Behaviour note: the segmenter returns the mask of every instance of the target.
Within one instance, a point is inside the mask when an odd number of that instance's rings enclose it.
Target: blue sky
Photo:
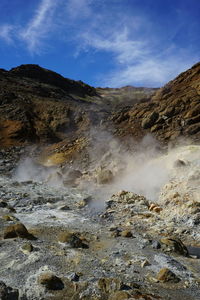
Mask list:
[[[162,86],[181,72],[187,69],[200,60],[200,0],[194,0],[34,0],[30,1],[24,0],[0,0],[0,68],[9,69],[21,64],[34,63],[55,71],[66,77],[77,80],[81,80],[93,86],[102,86],[119,87],[127,85],[155,87]]]

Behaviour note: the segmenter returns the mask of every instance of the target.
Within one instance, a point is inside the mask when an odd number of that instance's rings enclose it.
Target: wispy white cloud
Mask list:
[[[28,50],[33,54],[39,54],[43,46],[44,40],[48,38],[54,30],[56,26],[56,20],[55,15],[56,9],[60,3],[61,4],[63,0],[56,0],[58,1],[50,0],[41,0],[37,8],[29,22],[23,26],[20,24],[4,24],[0,26],[0,38],[5,40],[8,43],[16,44],[19,42],[25,42]]]
[[[92,10],[90,5],[92,4],[93,0],[68,0],[66,4],[67,11],[68,13],[68,17],[72,19],[81,18],[86,18],[90,16],[92,12]]]
[[[136,62],[138,63],[126,65],[119,67],[107,74],[107,77],[103,79],[103,84],[105,85],[117,87],[127,85],[145,86],[152,87],[157,87],[161,86],[189,67],[196,62],[195,58],[192,59],[188,57],[187,59],[182,58],[178,58],[176,55],[171,57],[166,58],[147,57],[143,60]]]
[[[119,31],[113,31],[107,39],[103,36],[99,35],[94,32],[90,32],[84,33],[82,35],[82,39],[84,40],[84,44],[85,44],[98,50],[112,52],[115,56],[115,60],[120,64],[129,63],[135,59],[142,56],[146,53],[147,49],[146,48],[146,43],[145,41],[137,40],[133,40],[129,38],[129,30],[126,26]]]
[[[167,32],[166,43],[161,35],[154,32],[155,26],[148,16],[128,11],[126,6],[121,5],[121,0],[44,0],[40,0],[39,4],[32,17],[22,29],[21,23],[16,26],[7,24],[0,26],[0,38],[9,43],[13,41],[22,43],[33,54],[39,54],[48,44],[48,39],[52,48],[60,38],[66,46],[66,50],[70,49],[72,55],[76,58],[79,56],[83,58],[86,52],[91,55],[91,61],[95,56],[92,55],[98,52],[105,55],[105,65],[106,63],[106,58],[109,57],[109,69],[106,74],[101,75],[97,73],[97,85],[103,84],[112,86],[133,85],[137,85],[160,86],[190,66],[198,60],[194,55],[194,52],[189,49],[189,42],[184,49],[179,49],[179,46],[172,43],[177,33],[175,29]]]
[[[5,41],[7,41],[5,42],[10,44],[11,42],[12,44],[13,38],[12,36],[14,28],[12,25],[8,24],[3,24],[5,25],[1,25],[0,28],[0,38],[4,40]]]
[[[147,18],[136,16],[129,16],[122,11],[115,11],[114,16],[105,10],[98,13],[94,8],[94,2],[88,0],[83,0],[79,11],[78,6],[78,1],[76,1],[76,19],[81,20],[81,10],[84,3],[88,16],[87,21],[77,27],[76,33],[77,45],[79,54],[83,51],[88,52],[92,50],[111,53],[113,58],[113,70],[107,73],[99,76],[100,84],[109,85],[114,87],[126,85],[137,85],[160,86],[172,79],[178,74],[188,68],[198,60],[197,56],[192,55],[188,47],[181,49],[172,43],[168,42],[168,47],[159,43],[159,36],[155,37],[153,33],[149,34],[143,34],[148,27],[149,23],[148,16]],[[175,33],[173,31],[171,40]]]
[[[33,17],[26,27],[19,32],[19,38],[20,38],[27,43],[27,46],[31,53],[38,53],[40,50],[40,46],[44,39],[50,34],[53,29],[53,21],[54,23],[53,17],[56,7],[59,1],[49,0],[42,0]]]

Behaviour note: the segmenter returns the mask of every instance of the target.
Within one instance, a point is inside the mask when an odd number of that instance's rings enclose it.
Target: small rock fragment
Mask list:
[[[70,281],[74,281],[75,282],[79,281],[79,275],[77,273],[73,273],[68,276],[68,277]]]
[[[180,281],[180,278],[177,277],[176,274],[175,274],[170,270],[167,268],[162,268],[157,275],[157,280],[158,280],[162,282],[168,282],[170,281],[176,283]]]
[[[153,241],[152,244],[152,248],[156,249],[160,249],[161,248],[161,244],[157,241]]]
[[[177,159],[174,164],[174,167],[184,167],[190,164],[189,163],[189,162],[179,159]]]
[[[70,208],[68,205],[64,205],[59,208],[59,209],[63,211],[67,211],[71,209]]]
[[[88,248],[88,244],[87,246],[82,240],[82,239],[79,238],[78,235],[72,232],[62,232],[58,237],[58,241],[62,242],[63,243],[69,243],[72,248]]]
[[[17,221],[19,220],[15,217],[11,215],[4,215],[2,218],[6,221]]]
[[[76,202],[76,206],[79,208],[82,208],[86,206],[88,203],[84,200],[79,201],[77,204]]]
[[[150,265],[149,261],[145,259],[141,264],[141,267],[144,268],[145,266],[149,266]]]
[[[123,231],[119,234],[123,237],[129,238],[133,237],[133,236],[132,232],[128,230],[125,230]]]
[[[150,211],[154,211],[154,212],[158,213],[162,211],[162,208],[158,207],[157,205],[152,203],[149,208]]]
[[[33,247],[31,243],[29,242],[25,243],[24,243],[21,248],[22,252],[25,254],[31,254],[29,253],[33,251]]]
[[[115,229],[111,231],[111,237],[119,237],[121,234],[121,230],[117,228],[115,228]]]
[[[118,291],[113,293],[109,296],[108,300],[123,300],[131,298],[131,296],[128,292],[124,291]]]

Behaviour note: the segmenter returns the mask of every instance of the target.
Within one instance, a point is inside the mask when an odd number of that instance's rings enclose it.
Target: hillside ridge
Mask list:
[[[159,89],[133,87],[129,86],[120,88],[94,88],[82,82],[65,78],[57,73],[33,64],[23,65],[13,68],[9,71],[0,69],[0,133],[1,137],[0,146],[5,147],[16,145],[35,143],[54,143],[66,141],[72,141],[78,138],[85,137],[92,128],[99,128],[99,130],[107,130],[117,137],[122,138],[130,136],[136,139],[140,139],[147,134],[151,134],[158,140],[165,143],[171,140],[175,140],[179,137],[188,137],[195,141],[200,141],[200,63],[197,63],[190,69],[182,73],[163,87]]]

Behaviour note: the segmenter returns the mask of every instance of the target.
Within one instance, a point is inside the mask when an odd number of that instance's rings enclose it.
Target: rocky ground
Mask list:
[[[0,179],[1,193],[0,191],[1,224],[0,259],[1,263],[0,276],[1,283],[0,290],[1,299],[141,299],[200,299],[199,278],[200,239],[199,230],[199,182],[200,178],[199,169],[200,146],[190,145],[171,150],[167,153],[154,156],[144,165],[149,164],[152,174],[158,166],[166,170],[167,174],[158,193],[158,197],[147,188],[143,190],[149,197],[134,192],[134,183],[131,191],[122,190],[124,183],[119,183],[118,178],[113,178],[114,171],[111,167],[109,158],[109,172],[104,168],[95,170],[91,168],[90,173],[76,170],[73,176],[71,166],[66,164],[64,172],[62,166],[55,168],[49,168],[37,165],[37,171],[24,173],[23,164],[27,170],[25,159],[19,166],[17,162],[19,157],[30,154],[30,149],[11,148],[0,153],[5,167]],[[86,177],[94,189],[86,189],[85,181]],[[116,167],[118,157],[114,156],[116,161],[111,165]],[[137,168],[135,172],[140,172],[142,168]],[[66,183],[66,177],[72,181]],[[19,177],[21,171],[24,177]],[[100,200],[102,205],[97,205]]]
[[[93,88],[80,81],[74,81],[35,65],[24,65],[7,71],[0,69],[0,261],[0,299],[40,300],[45,299],[121,300],[126,299],[144,299],[148,300],[161,299],[200,299],[199,279],[200,273],[200,201],[200,145],[200,105],[200,63],[188,70],[160,89],[126,87],[118,89],[100,88]]]

